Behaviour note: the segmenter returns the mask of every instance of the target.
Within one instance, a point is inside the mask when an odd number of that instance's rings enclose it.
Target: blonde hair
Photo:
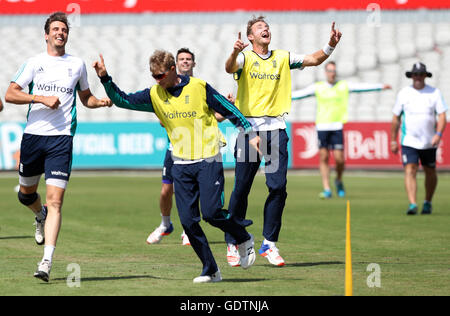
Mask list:
[[[265,20],[265,16],[261,16],[263,15],[257,17],[253,16],[251,20],[248,21],[247,26],[247,36],[249,36],[250,35],[252,31],[251,29],[254,24],[259,22],[263,22],[267,24],[267,22]]]
[[[154,73],[154,70],[161,70],[161,68],[165,68],[163,69],[168,70],[173,66],[176,66],[175,59],[173,55],[170,52],[162,50],[156,50],[152,55],[149,60],[150,71]]]

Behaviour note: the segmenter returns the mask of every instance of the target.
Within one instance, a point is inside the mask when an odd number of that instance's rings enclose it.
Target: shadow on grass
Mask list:
[[[253,279],[245,278],[240,279],[242,278],[227,279],[225,278],[220,282],[225,283],[236,283],[253,282],[257,282],[266,281],[269,279],[257,278]]]
[[[285,267],[308,267],[324,265],[344,265],[345,263],[346,262],[335,261],[331,261],[329,262],[320,262],[302,263],[286,263]]]
[[[133,276],[120,276],[100,277],[82,277],[80,280],[81,284],[82,282],[99,281],[111,281],[120,280],[141,279],[162,279],[162,278],[149,275],[137,275]],[[64,281],[68,278],[55,278],[54,281]]]
[[[26,239],[35,238],[32,236],[8,236],[4,237],[0,237],[0,240],[4,240],[17,239]]]

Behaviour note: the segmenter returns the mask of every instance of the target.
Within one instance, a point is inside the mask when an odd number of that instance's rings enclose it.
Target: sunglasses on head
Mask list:
[[[170,70],[168,70],[160,74],[152,74],[152,77],[157,80],[161,80],[165,78]]]

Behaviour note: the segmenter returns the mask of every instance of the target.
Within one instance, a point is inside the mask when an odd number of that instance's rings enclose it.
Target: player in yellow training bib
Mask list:
[[[283,266],[285,262],[275,245],[278,240],[281,225],[282,215],[287,195],[286,187],[287,181],[288,151],[287,146],[289,138],[286,132],[286,124],[283,116],[289,113],[291,106],[291,79],[290,70],[319,65],[327,59],[339,41],[342,34],[332,26],[329,42],[324,48],[310,55],[302,55],[294,54],[284,50],[270,50],[271,31],[263,16],[249,20],[247,27],[247,37],[252,45],[252,50],[242,52],[250,44],[243,44],[240,32],[225,66],[227,72],[234,75],[239,87],[235,103],[237,107],[246,117],[252,125],[257,134],[261,137],[261,147],[266,165],[265,172],[269,193],[264,208],[264,215],[263,240],[259,253],[272,264],[278,266]],[[229,212],[237,218],[244,219],[246,215],[249,194],[253,180],[261,162],[261,158],[249,149],[247,135],[241,133],[238,137],[235,150],[236,162],[236,183],[229,204]],[[228,262],[232,267],[239,264],[235,240],[229,234],[225,236],[228,244]]]
[[[116,105],[123,108],[140,111],[154,112],[166,130],[173,147],[172,155],[174,162],[172,170],[176,202],[181,223],[194,250],[203,264],[202,274],[194,279],[194,283],[216,282],[221,281],[222,277],[208,244],[207,238],[200,226],[200,208],[203,219],[212,225],[233,236],[239,244],[242,267],[249,268],[255,260],[255,256],[253,236],[246,231],[245,227],[248,223],[238,221],[223,208],[224,188],[223,166],[219,149],[221,139],[213,110],[229,120],[244,133],[252,132],[252,128],[250,124],[235,106],[203,80],[177,74],[175,60],[172,54],[166,51],[157,50],[150,58],[150,70],[157,83],[150,88],[127,95],[116,86],[107,72],[102,56],[94,63],[94,67],[103,84],[107,94]],[[251,135],[251,143],[256,149],[260,137]]]
[[[318,196],[323,199],[328,199],[332,197],[330,182],[330,168],[329,163],[330,151],[332,151],[336,165],[336,177],[335,182],[336,192],[339,197],[345,197],[346,193],[343,182],[343,175],[345,168],[344,145],[344,135],[343,128],[348,119],[348,102],[350,93],[360,93],[376,91],[381,91],[385,89],[391,89],[390,85],[379,83],[356,83],[345,80],[338,80],[335,61],[326,62],[325,69],[325,73],[326,81],[317,82],[310,85],[303,89],[297,90],[292,93],[292,99],[297,100],[314,96],[317,102],[316,121],[316,128],[318,136],[319,149],[320,171],[322,179],[323,190]]]

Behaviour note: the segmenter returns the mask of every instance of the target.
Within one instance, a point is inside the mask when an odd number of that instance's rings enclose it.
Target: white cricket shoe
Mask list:
[[[156,244],[160,242],[164,236],[168,236],[169,235],[173,232],[174,228],[172,224],[172,222],[168,228],[165,228],[167,227],[161,225],[156,228],[148,237],[146,241],[148,245],[149,244]]]
[[[38,268],[34,274],[34,277],[38,278],[46,282],[48,282],[52,264],[50,261],[46,260],[39,262],[38,264]]]
[[[35,240],[38,245],[43,245],[45,242],[45,234],[44,230],[46,217],[47,217],[48,209],[46,204],[44,204],[40,213],[40,214],[43,219],[39,220],[36,216],[34,225],[36,226],[35,233]]]
[[[35,240],[38,245],[43,245],[45,242],[45,235],[44,230],[45,224],[45,220],[38,221],[36,218],[35,221],[34,225],[36,226],[35,229]]]
[[[254,249],[254,238],[252,234],[248,234],[250,235],[250,239],[238,245],[238,250],[240,257],[240,263],[242,268],[244,269],[248,269],[254,262],[256,257]]]
[[[228,264],[232,267],[239,267],[240,265],[240,260],[241,260],[237,245],[232,244],[228,244],[227,249],[227,260]]]
[[[220,270],[217,271],[211,275],[200,276],[195,278],[194,277],[193,283],[205,283],[218,282],[222,281]]]
[[[188,237],[184,231],[183,232],[181,235],[182,243],[183,246],[189,246],[191,245]]]
[[[264,242],[263,242],[260,249],[259,250],[259,254],[264,257],[272,264],[276,266],[283,266],[286,264],[285,263],[284,259],[280,256],[278,248],[273,244],[272,245],[264,244]]]

